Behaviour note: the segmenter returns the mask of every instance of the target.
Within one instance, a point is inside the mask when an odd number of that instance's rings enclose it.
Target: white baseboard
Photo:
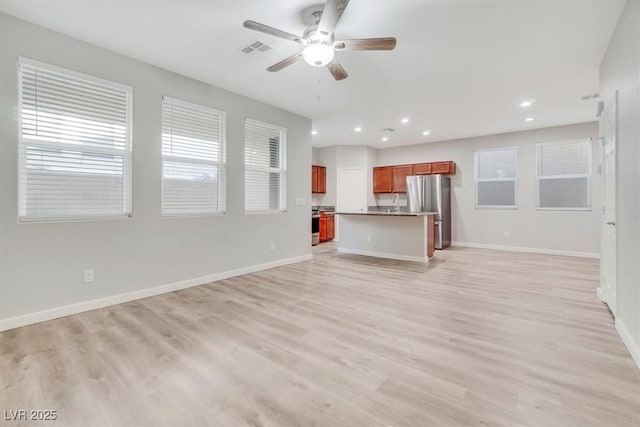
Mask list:
[[[637,343],[635,341],[629,332],[626,327],[619,318],[616,318],[615,325],[616,329],[621,337],[624,343],[636,364],[640,370],[640,345]]]
[[[408,261],[425,263],[429,261],[429,258],[425,257],[422,257],[403,255],[373,251],[358,250],[354,249],[338,248],[338,252],[342,253],[360,255],[380,258],[400,260],[403,261]]]
[[[603,289],[599,286],[596,291],[596,294],[598,298],[601,302],[606,303],[606,295]]]
[[[476,243],[460,242],[452,242],[452,246],[496,250],[516,252],[534,253],[541,254],[567,256],[598,259],[600,259],[600,253],[583,252],[577,251],[569,251],[538,248],[533,248],[514,246],[508,246]]]
[[[106,297],[54,308],[19,316],[0,320],[0,332],[45,321],[118,304],[188,288],[239,276],[283,266],[312,259],[312,254],[251,266],[178,282]]]

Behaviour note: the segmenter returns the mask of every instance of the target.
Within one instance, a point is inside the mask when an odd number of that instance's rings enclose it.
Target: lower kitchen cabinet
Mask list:
[[[334,239],[335,237],[335,215],[331,214],[327,216],[327,240],[330,241]]]
[[[319,224],[319,239],[321,243],[324,242],[333,240],[335,236],[335,216],[332,214],[320,213]]]
[[[319,220],[319,239],[321,243],[327,241],[327,219],[325,216],[321,216]]]

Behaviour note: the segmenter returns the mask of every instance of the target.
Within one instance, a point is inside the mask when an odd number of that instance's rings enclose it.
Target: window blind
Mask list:
[[[536,172],[538,183],[538,209],[590,209],[590,187],[592,164],[592,149],[590,140],[573,140],[557,142],[536,144]]]
[[[517,147],[482,149],[475,151],[476,207],[513,208],[517,207],[516,200],[517,172]]]
[[[286,207],[286,129],[253,120],[248,118],[245,122],[245,212],[265,212],[284,211]]]
[[[20,57],[19,66],[20,124],[19,169],[19,221],[73,220],[128,217],[131,213],[131,110],[132,88],[29,60]]]
[[[225,211],[226,163],[225,155],[226,141],[225,123],[227,114],[220,111],[167,97],[164,97],[162,111],[162,211],[164,215],[210,214],[221,213]]]

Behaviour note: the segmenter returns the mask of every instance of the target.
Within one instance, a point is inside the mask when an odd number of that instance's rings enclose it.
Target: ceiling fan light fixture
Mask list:
[[[328,45],[324,43],[312,43],[305,48],[302,53],[304,59],[307,64],[318,67],[324,66],[333,60],[335,53],[333,47]]]

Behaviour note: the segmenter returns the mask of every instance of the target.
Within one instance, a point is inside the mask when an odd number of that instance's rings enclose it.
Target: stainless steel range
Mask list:
[[[312,246],[315,245],[319,244],[320,240],[319,231],[319,223],[320,217],[318,209],[312,209],[311,226],[312,242]]]

